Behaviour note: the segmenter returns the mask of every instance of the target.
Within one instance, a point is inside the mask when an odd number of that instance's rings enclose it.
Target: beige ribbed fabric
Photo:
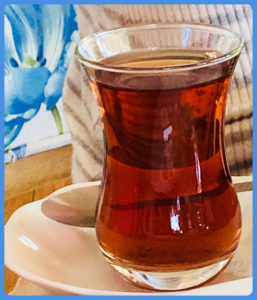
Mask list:
[[[248,175],[252,173],[252,11],[250,6],[246,5],[80,5],[78,9],[78,20],[80,36],[84,37],[91,33],[134,24],[143,24],[161,22],[177,22],[182,21],[214,24],[223,26],[242,34],[246,42],[245,47],[240,57],[229,92],[225,125],[225,140],[227,157],[231,173],[235,175]],[[103,160],[103,139],[97,104],[88,85],[87,78],[83,78],[78,61],[74,59],[69,67],[63,93],[64,105],[67,121],[73,137],[73,162],[72,173],[74,182],[89,181],[97,180],[101,177]]]

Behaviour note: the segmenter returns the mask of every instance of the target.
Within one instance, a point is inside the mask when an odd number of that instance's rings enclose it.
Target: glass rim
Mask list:
[[[90,67],[94,69],[116,72],[121,73],[150,73],[161,72],[184,71],[201,68],[207,66],[213,65],[224,62],[234,57],[240,53],[243,48],[245,43],[244,39],[241,34],[233,32],[233,31],[224,27],[210,24],[189,22],[171,22],[169,23],[139,24],[127,26],[128,27],[120,27],[109,30],[102,31],[91,34],[81,39],[76,47],[75,54],[76,56],[83,65]],[[101,61],[96,61],[89,59],[85,58],[81,53],[79,49],[85,41],[95,37],[100,37],[106,35],[110,35],[111,33],[118,32],[132,31],[144,29],[173,28],[183,26],[188,26],[192,28],[201,28],[206,29],[210,28],[214,30],[221,31],[229,33],[233,35],[239,39],[238,45],[231,50],[227,52],[216,58],[205,60],[190,64],[169,65],[165,66],[136,67],[126,66],[122,66],[110,64],[106,64]]]

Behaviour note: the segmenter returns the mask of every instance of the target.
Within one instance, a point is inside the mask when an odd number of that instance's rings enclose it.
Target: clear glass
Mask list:
[[[226,97],[232,75],[243,45],[242,37],[226,29],[208,25],[179,23],[181,24],[155,24],[123,28],[91,35],[82,40],[77,48],[77,54],[82,66],[82,71],[86,73],[98,103],[103,124],[106,151],[101,194],[99,201],[96,224],[97,237],[102,252],[110,264],[125,277],[139,286],[160,290],[175,290],[188,288],[201,284],[215,275],[225,267],[232,257],[238,245],[241,229],[241,213],[236,193],[234,189],[225,156],[223,132]]]

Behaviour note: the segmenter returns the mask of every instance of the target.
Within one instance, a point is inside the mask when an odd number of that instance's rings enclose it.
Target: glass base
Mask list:
[[[120,266],[111,263],[112,267],[125,277],[128,280],[133,282],[137,285],[141,287],[146,288],[157,290],[168,290],[172,291],[185,289],[197,286],[207,281],[213,277],[218,273],[228,264],[231,259],[231,257],[219,262],[214,264],[199,268],[195,269],[176,272],[159,272],[141,271],[134,269],[126,269]]]

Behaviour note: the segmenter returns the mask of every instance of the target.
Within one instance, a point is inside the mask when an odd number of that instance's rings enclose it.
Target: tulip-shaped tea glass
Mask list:
[[[97,237],[102,252],[110,264],[125,277],[140,286],[161,290],[178,290],[198,285],[208,280],[225,267],[232,257],[238,245],[241,229],[241,213],[236,193],[232,184],[224,149],[224,116],[228,89],[235,66],[243,46],[243,39],[237,34],[222,28],[208,25],[179,23],[181,24],[155,24],[129,27],[93,34],[83,39],[77,47],[77,54],[82,66],[82,71],[86,73],[93,91],[97,99],[104,128],[105,160],[102,182],[102,190],[99,201],[96,224]]]

